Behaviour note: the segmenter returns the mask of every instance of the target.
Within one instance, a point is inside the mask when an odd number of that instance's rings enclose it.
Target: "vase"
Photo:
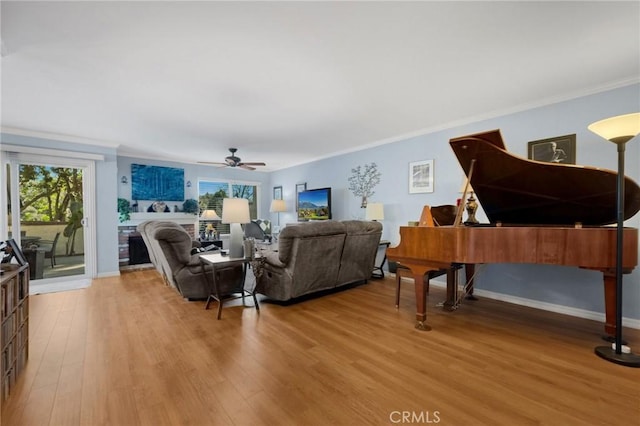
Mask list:
[[[361,208],[366,208],[367,206],[367,198],[368,197],[364,196],[362,198],[361,204]]]

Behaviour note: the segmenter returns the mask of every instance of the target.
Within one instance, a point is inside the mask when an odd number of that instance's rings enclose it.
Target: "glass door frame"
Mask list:
[[[79,280],[97,277],[97,252],[95,216],[95,160],[85,158],[78,158],[77,153],[69,157],[61,157],[61,151],[51,151],[53,155],[2,151],[2,177],[6,176],[6,169],[9,164],[11,175],[10,182],[11,200],[8,200],[5,184],[0,190],[0,211],[2,223],[2,230],[8,230],[7,216],[8,218],[7,204],[5,200],[10,201],[11,206],[19,206],[19,164],[25,164],[58,167],[76,168],[83,170],[83,226],[85,271],[83,275],[75,275],[63,277],[38,280],[38,283],[45,284],[49,282]],[[20,209],[11,207],[12,220],[12,227],[11,232],[17,241],[20,237]],[[8,235],[7,231],[3,231],[2,239],[6,239]]]

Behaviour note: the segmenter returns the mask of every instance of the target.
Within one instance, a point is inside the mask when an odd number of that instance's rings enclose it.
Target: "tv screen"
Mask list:
[[[308,190],[298,193],[298,201],[297,208],[299,221],[320,220],[326,220],[331,219],[331,188],[321,188],[317,189]]]

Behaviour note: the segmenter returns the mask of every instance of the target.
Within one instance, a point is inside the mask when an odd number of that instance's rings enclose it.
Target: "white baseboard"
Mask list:
[[[605,322],[605,313],[591,311],[545,302],[508,295],[475,288],[474,295],[487,298],[514,304],[552,312],[563,314],[575,317],[597,321],[603,323]],[[636,319],[622,317],[622,322],[623,326],[635,329],[640,329],[640,320]],[[431,280],[430,285],[441,288],[446,288],[446,282],[435,280]],[[402,278],[407,281],[413,281],[409,278]]]
[[[96,278],[116,277],[119,276],[120,276],[120,271],[109,271],[111,272],[98,273],[96,276]]]

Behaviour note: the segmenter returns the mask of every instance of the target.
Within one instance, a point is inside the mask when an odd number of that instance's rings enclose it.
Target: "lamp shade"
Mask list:
[[[217,214],[215,210],[209,209],[203,211],[200,217],[201,220],[212,220],[212,221],[216,220],[220,220],[220,218]]]
[[[588,126],[589,130],[606,139],[613,142],[626,142],[636,136],[640,133],[640,112],[638,112],[609,118],[598,121]]]
[[[366,220],[384,220],[384,212],[383,203],[379,203],[369,202],[366,207],[365,216]]]
[[[461,185],[460,190],[459,188],[459,193],[464,193],[465,191],[465,189],[467,189],[467,193],[474,192],[472,187],[470,183],[469,182],[467,187],[468,178],[465,176]]]
[[[237,223],[241,224],[250,222],[250,214],[248,200],[243,198],[224,198],[223,202],[222,223],[226,224]]]
[[[270,212],[285,212],[286,210],[286,204],[284,200],[278,199],[274,199],[271,203],[270,208]]]

